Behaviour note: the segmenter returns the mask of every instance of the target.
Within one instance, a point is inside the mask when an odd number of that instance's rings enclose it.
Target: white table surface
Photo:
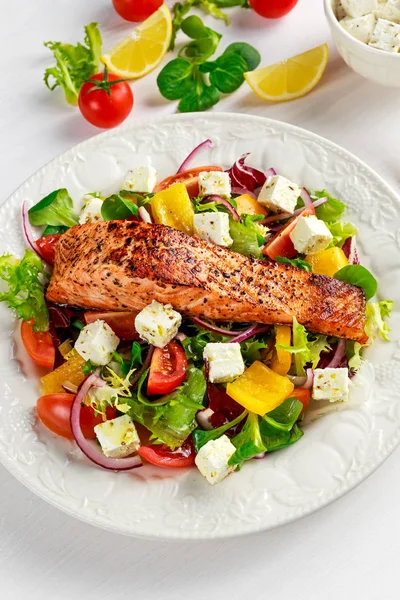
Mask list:
[[[398,449],[375,474],[347,496],[321,511],[296,523],[260,535],[209,543],[155,543],[116,535],[88,526],[58,511],[33,495],[0,466],[0,597],[6,600],[69,600],[75,597],[90,600],[137,598],[152,599],[200,598],[305,599],[358,598],[388,600],[399,597],[398,589],[400,478],[400,453]],[[67,106],[60,94],[47,92],[42,82],[43,70],[50,64],[48,51],[41,45],[45,39],[75,41],[81,38],[83,26],[93,20],[101,23],[106,48],[112,45],[129,27],[113,11],[110,0],[0,0],[2,53],[0,64],[0,163],[1,201],[38,168],[60,153],[98,132],[82,119],[78,111]],[[356,154],[377,171],[396,189],[400,190],[398,130],[400,126],[400,91],[377,87],[350,71],[332,47],[329,64],[320,86],[309,96],[291,103],[270,105],[260,100],[244,85],[240,91],[220,102],[214,110],[252,113],[290,122],[327,137]],[[285,19],[278,22],[267,22],[248,11],[233,10],[231,28],[209,18],[209,24],[223,33],[222,47],[234,40],[249,41],[259,48],[265,65],[330,40],[320,0],[300,0],[296,9]],[[173,113],[176,105],[161,99],[155,85],[156,72],[132,85],[137,100],[130,120]]]

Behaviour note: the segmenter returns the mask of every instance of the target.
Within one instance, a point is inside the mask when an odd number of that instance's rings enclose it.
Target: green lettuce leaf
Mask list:
[[[129,414],[132,419],[144,425],[153,435],[153,439],[168,446],[172,449],[180,447],[197,425],[195,418],[196,413],[203,408],[203,401],[206,389],[206,383],[203,372],[191,365],[188,370],[188,379],[176,390],[163,399],[168,401],[162,405],[154,403],[144,404],[138,396],[126,399],[130,407]]]
[[[362,364],[363,359],[362,356],[363,347],[360,343],[352,341],[346,341],[346,354],[348,361],[348,365],[351,370],[355,372],[358,371]]]
[[[330,247],[335,246],[342,247],[345,241],[350,237],[352,237],[358,234],[358,230],[351,222],[327,222],[326,224],[331,233],[333,237]]]
[[[294,425],[296,423],[303,408],[303,404],[296,398],[287,398],[277,408],[263,416],[263,420],[271,426],[277,429],[285,431],[290,431]]]
[[[78,224],[78,219],[73,210],[73,203],[66,189],[62,188],[51,193],[31,208],[28,211],[30,223],[36,226],[63,226],[70,227]]]
[[[258,258],[262,257],[261,247],[264,242],[265,236],[262,235],[262,231],[255,221],[260,220],[258,216],[255,218],[249,215],[243,215],[240,222],[230,219],[230,234],[233,240],[233,243],[230,249],[245,256]]]
[[[84,82],[97,72],[99,67],[100,61],[102,42],[100,33],[96,22],[85,26],[85,35],[84,42],[86,45],[79,43],[75,46],[71,44],[50,41],[43,44],[53,52],[57,64],[53,67],[47,68],[44,75],[44,81],[46,86],[52,91],[60,86],[63,90],[67,102],[73,105],[77,105],[79,92]]]
[[[33,327],[34,331],[47,331],[49,327],[49,316],[44,295],[44,287],[47,282],[48,278],[41,260],[33,251],[27,249],[23,258],[18,259],[9,254],[0,257],[0,279],[7,283],[8,287],[7,291],[0,293],[0,301],[6,302],[9,307],[16,310],[18,315],[22,320],[27,321],[34,318],[34,323]]]
[[[389,335],[390,329],[386,320],[389,319],[394,305],[394,302],[390,300],[385,300],[375,303],[368,302],[366,308],[366,318],[367,316],[365,331],[370,339],[374,340],[378,335],[386,341],[390,341]]]
[[[237,417],[237,418],[225,424],[218,428],[210,430],[203,430],[198,428],[193,431],[192,436],[196,452],[198,452],[202,446],[211,440],[215,440],[222,436],[226,431],[239,424],[245,417],[248,414],[246,410]]]
[[[324,204],[316,208],[316,214],[317,218],[322,220],[328,222],[338,221],[341,217],[346,207],[344,203],[337,199],[331,196],[325,189],[321,191],[316,191],[313,195],[318,198],[323,198],[327,197],[328,201]]]
[[[312,367],[315,369],[319,361],[321,353],[328,351],[332,348],[328,344],[326,336],[320,335],[312,335],[313,339],[309,340],[307,332],[304,326],[300,325],[295,317],[293,318],[292,339],[293,345],[276,344],[276,348],[289,352],[294,354],[295,361],[296,375],[300,376],[305,374],[305,367],[307,363],[312,363]]]

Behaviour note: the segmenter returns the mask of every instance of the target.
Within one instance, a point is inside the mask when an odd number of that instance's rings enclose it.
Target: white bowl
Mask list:
[[[324,0],[325,13],[329,24],[334,41],[339,52],[344,60],[355,72],[372,81],[385,86],[394,87],[400,87],[400,54],[391,53],[373,48],[351,36],[340,24],[334,12],[335,0]]]

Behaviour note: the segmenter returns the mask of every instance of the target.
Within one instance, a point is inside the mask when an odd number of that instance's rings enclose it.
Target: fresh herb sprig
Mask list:
[[[244,73],[257,67],[260,62],[260,55],[257,50],[248,44],[237,42],[228,46],[221,56],[213,61],[208,60],[215,52],[221,38],[220,34],[205,26],[200,18],[194,15],[184,19],[181,24],[182,31],[192,40],[180,50],[179,57],[169,62],[158,75],[157,82],[161,94],[168,100],[180,100],[177,111],[184,112],[204,111],[215,105],[220,100],[220,93],[231,93],[237,90],[242,84],[244,80]],[[205,77],[209,74],[209,83]]]

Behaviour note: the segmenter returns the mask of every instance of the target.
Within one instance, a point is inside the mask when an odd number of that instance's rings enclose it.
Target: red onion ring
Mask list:
[[[342,361],[345,356],[346,350],[346,340],[344,339],[340,339],[332,359],[326,366],[325,368],[338,368]]]
[[[232,186],[231,189],[231,193],[239,195],[246,194],[250,196],[255,199],[256,199],[256,194],[248,189],[238,186]]]
[[[93,462],[104,469],[116,471],[129,470],[137,467],[142,466],[142,461],[138,455],[121,459],[106,457],[96,445],[85,438],[83,435],[80,424],[80,418],[81,406],[88,392],[91,387],[102,387],[106,383],[99,377],[98,370],[86,378],[79,388],[72,405],[70,419],[71,429],[75,440],[78,446],[85,455]]]
[[[232,217],[235,221],[239,221],[240,217],[236,210],[229,201],[221,196],[216,194],[206,196],[202,199],[201,203],[213,202],[224,205],[229,211],[230,212]]]
[[[178,174],[187,169],[188,165],[198,152],[205,147],[210,148],[212,147],[212,141],[209,139],[207,139],[194,148],[190,153],[185,159],[178,169],[176,174]]]
[[[277,174],[276,170],[273,168],[269,168],[265,173],[265,174],[267,178],[269,177],[276,176]]]
[[[155,347],[151,345],[150,344],[148,352],[141,368],[135,373],[130,382],[132,387],[137,383],[142,375],[150,366],[153,353],[155,349]]]
[[[235,337],[231,339],[228,343],[238,343],[242,342],[251,337],[257,334],[261,333],[270,329],[269,325],[254,324],[250,327]]]
[[[209,323],[197,317],[193,317],[192,320],[195,324],[209,331],[231,337],[235,337],[244,332],[242,331],[235,331],[223,329]]]
[[[253,459],[258,460],[264,459],[266,457],[267,453],[268,452],[263,452],[253,457]]]
[[[299,215],[303,211],[305,207],[304,206],[298,209],[297,209],[292,213],[283,213],[269,217],[261,221],[262,224],[266,224],[275,222],[288,219]],[[326,203],[329,199],[326,197],[316,200],[313,204],[315,209],[316,208]]]
[[[40,252],[33,237],[30,227],[29,217],[28,212],[27,201],[24,201],[22,205],[22,211],[23,229],[26,240],[31,249],[42,259],[44,259]]]
[[[310,389],[312,387],[314,379],[314,375],[313,370],[312,368],[309,368],[305,370],[307,375],[306,380],[302,386],[300,386],[306,389]]]
[[[210,408],[205,408],[197,413],[196,415],[196,419],[198,423],[202,428],[203,429],[208,431],[214,429],[214,428],[210,421],[210,417],[214,414],[214,411]]]
[[[152,224],[153,222],[151,217],[149,213],[144,206],[141,206],[138,210],[138,214],[141,218],[144,223]]]
[[[188,337],[182,332],[178,332],[176,336],[174,337],[179,341],[183,341]]]
[[[310,195],[306,188],[303,187],[300,195],[302,199],[304,202],[305,206],[308,206],[312,204],[312,200]]]

